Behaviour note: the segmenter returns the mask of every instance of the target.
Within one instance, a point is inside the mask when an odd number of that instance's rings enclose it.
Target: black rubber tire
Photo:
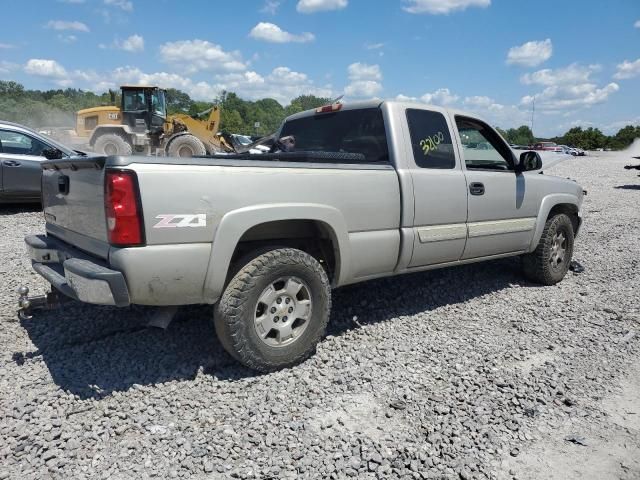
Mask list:
[[[269,372],[297,365],[311,356],[325,333],[331,307],[331,292],[329,280],[324,269],[316,259],[302,251],[290,248],[269,250],[253,259],[237,272],[228,285],[214,310],[214,322],[217,335],[225,350],[238,361],[249,368],[263,372]],[[259,296],[270,283],[284,276],[295,276],[304,281],[309,287],[313,307],[308,326],[296,340],[289,345],[274,347],[268,345],[259,338],[254,327],[254,316]]]
[[[537,247],[533,252],[522,257],[523,269],[526,277],[532,281],[544,285],[554,285],[561,281],[565,276],[570,266],[574,245],[574,234],[573,225],[570,218],[565,214],[557,214],[547,220],[541,238]],[[559,232],[563,232],[566,240],[565,255],[563,261],[555,267],[551,265],[551,252],[554,236]]]
[[[193,135],[180,135],[169,143],[167,151],[168,155],[172,157],[184,157],[203,156],[207,154],[205,146],[198,138]]]
[[[132,155],[133,147],[125,136],[117,133],[107,133],[99,136],[94,143],[94,151],[99,154],[106,155]]]

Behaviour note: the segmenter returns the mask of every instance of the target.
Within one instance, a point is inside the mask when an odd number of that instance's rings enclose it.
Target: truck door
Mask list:
[[[414,245],[409,267],[417,267],[459,260],[464,250],[467,232],[466,228],[467,210],[467,187],[465,177],[452,140],[450,121],[444,112],[434,108],[429,110],[408,108],[406,112],[406,117],[414,163],[410,168],[414,191]]]
[[[491,127],[477,119],[456,115],[452,119],[455,123],[468,186],[468,238],[462,259],[467,259],[526,250],[531,242],[536,220],[540,194],[536,186],[538,175],[515,173],[514,168],[514,156],[510,148]]]

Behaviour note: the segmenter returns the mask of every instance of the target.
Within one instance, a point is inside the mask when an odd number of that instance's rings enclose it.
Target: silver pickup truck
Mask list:
[[[291,116],[284,121],[277,137],[293,137],[290,151],[273,154],[199,158],[109,157],[53,160],[43,163],[43,203],[47,234],[25,238],[35,270],[50,282],[54,291],[83,302],[124,307],[133,304],[166,306],[215,304],[213,317],[219,340],[232,356],[251,368],[268,371],[294,365],[311,355],[324,334],[330,313],[332,288],[376,278],[511,256],[522,255],[524,273],[530,280],[551,286],[566,276],[581,218],[582,188],[572,180],[541,174],[541,158],[535,151],[516,155],[500,135],[483,120],[467,113],[419,104],[372,101],[347,105],[336,104]]]

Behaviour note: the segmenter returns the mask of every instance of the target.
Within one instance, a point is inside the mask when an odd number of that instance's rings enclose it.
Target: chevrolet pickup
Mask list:
[[[373,101],[350,104],[335,104],[287,117],[275,138],[289,138],[287,152],[190,158],[126,157],[68,158],[43,162],[43,203],[46,233],[25,238],[34,269],[52,285],[52,291],[83,302],[124,307],[133,304],[161,306],[212,304],[215,329],[224,348],[241,363],[256,370],[270,371],[294,365],[310,356],[323,336],[330,314],[332,288],[376,278],[511,256],[522,256],[523,272],[531,280],[548,286],[559,282],[567,273],[581,219],[582,189],[575,181],[543,174],[540,155],[528,150],[517,156],[500,135],[484,121],[468,113],[426,105],[388,101]],[[23,295],[22,307],[30,307]]]

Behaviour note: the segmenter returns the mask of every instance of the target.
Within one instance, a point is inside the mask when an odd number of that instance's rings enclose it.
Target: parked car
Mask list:
[[[41,194],[41,163],[49,158],[59,157],[64,158],[84,154],[74,151],[50,138],[22,125],[0,121],[0,203],[23,203],[40,202]]]
[[[549,151],[558,153],[562,153],[563,149],[554,142],[538,142],[540,143],[536,143],[532,146],[532,150]]]
[[[576,151],[576,154],[579,156],[584,156],[586,155],[586,151],[582,149],[575,147],[569,147]]]
[[[329,321],[332,288],[371,279],[511,256],[522,256],[525,276],[536,282],[550,286],[562,280],[568,270],[581,220],[582,188],[573,180],[541,174],[542,160],[537,152],[527,151],[517,155],[488,123],[468,113],[415,103],[370,101],[347,105],[335,104],[287,117],[277,135],[292,147],[285,152],[192,159],[145,157],[72,158],[44,162],[43,195],[46,234],[29,236],[25,239],[34,268],[58,292],[83,302],[123,307],[133,304],[162,306],[213,304],[216,333],[225,349],[245,366],[267,372],[297,364],[312,354]],[[23,298],[22,307],[29,307],[31,300]]]

